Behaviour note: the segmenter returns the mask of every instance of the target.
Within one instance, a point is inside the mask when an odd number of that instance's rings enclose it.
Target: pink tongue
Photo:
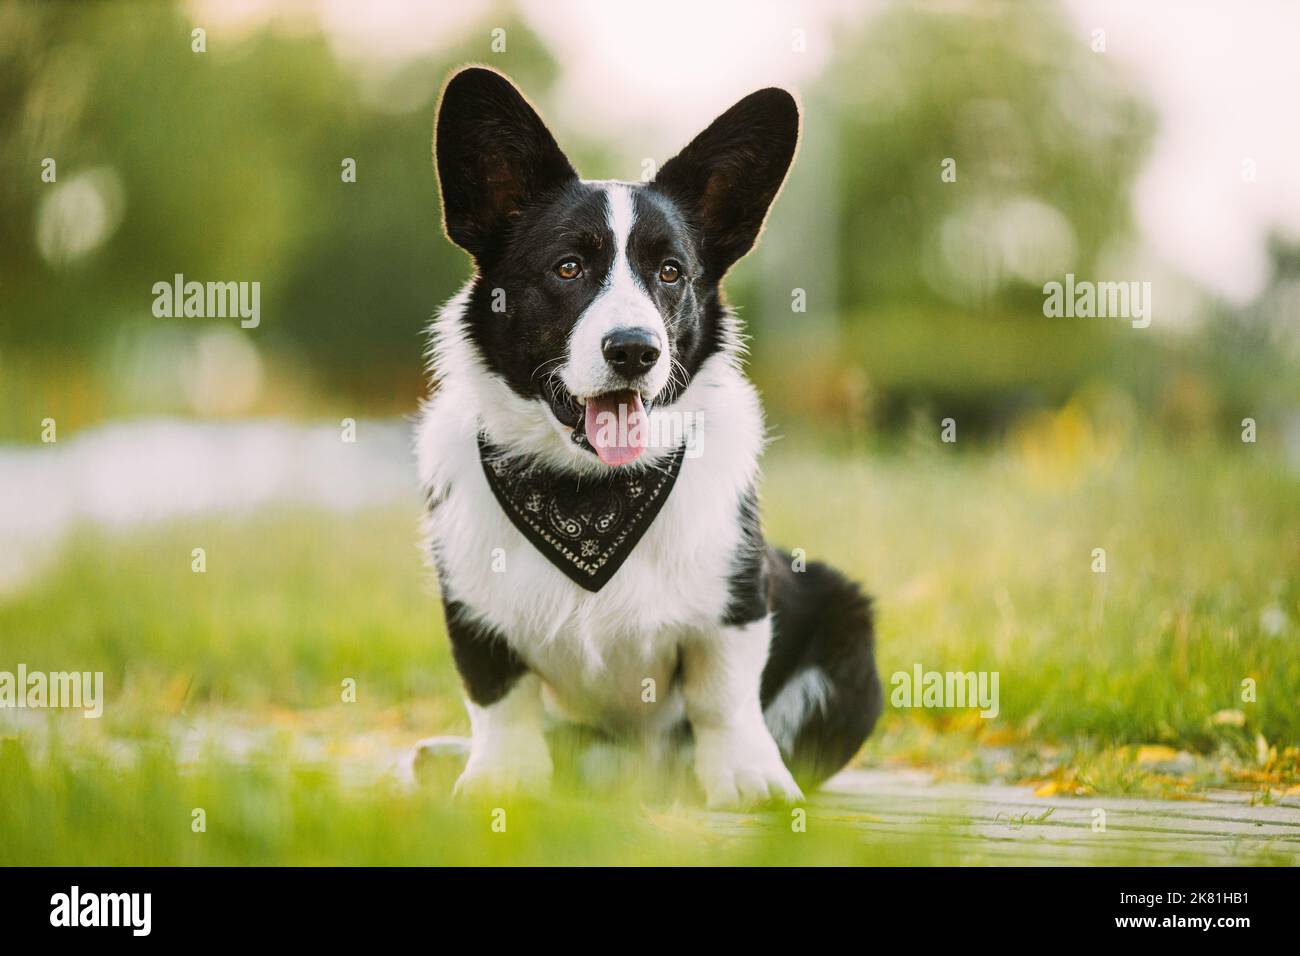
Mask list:
[[[612,467],[634,462],[646,448],[648,424],[639,391],[625,390],[588,398],[585,407],[585,435],[602,462]]]

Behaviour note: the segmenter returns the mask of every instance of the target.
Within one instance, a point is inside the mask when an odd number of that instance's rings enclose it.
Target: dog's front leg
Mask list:
[[[543,712],[540,677],[529,671],[502,636],[472,620],[456,602],[446,602],[446,617],[454,659],[465,687],[471,727],[471,741],[468,761],[455,786],[457,796],[486,797],[522,790],[534,793],[545,792],[549,787],[553,767],[543,730]]]
[[[541,680],[534,674],[526,674],[499,700],[484,707],[467,700],[472,733],[469,759],[455,786],[455,793],[460,796],[481,797],[523,791],[539,794],[548,790],[552,773],[552,763],[543,733],[543,712],[540,691]]]
[[[763,718],[760,700],[760,683],[771,640],[770,616],[745,625],[721,627],[715,631],[695,635],[683,646],[683,675],[686,706],[695,741],[695,772],[710,808],[731,808],[774,800],[794,802],[804,798],[783,760]]]

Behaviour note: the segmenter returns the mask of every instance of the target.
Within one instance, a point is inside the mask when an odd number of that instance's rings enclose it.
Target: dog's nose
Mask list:
[[[613,329],[602,339],[602,352],[607,362],[615,372],[629,378],[634,378],[644,373],[654,366],[660,356],[661,350],[658,336],[650,329],[635,327]]]

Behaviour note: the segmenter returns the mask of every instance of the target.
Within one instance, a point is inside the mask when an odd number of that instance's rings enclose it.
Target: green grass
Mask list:
[[[943,842],[873,841],[870,821],[816,816],[807,833],[792,833],[785,812],[752,815],[739,827],[752,837],[719,836],[678,805],[659,806],[631,790],[604,797],[562,791],[553,801],[511,803],[506,834],[492,832],[488,809],[452,806],[441,788],[398,790],[383,771],[386,761],[422,735],[467,731],[434,587],[418,553],[413,507],[342,515],[280,512],[206,519],[120,534],[81,530],[33,583],[0,599],[0,670],[104,670],[108,703],[99,722],[60,712],[0,718],[0,847],[0,863],[974,863],[980,854]],[[1300,478],[1260,445],[1146,447],[1135,439],[1110,444],[1064,413],[1020,432],[997,452],[917,443],[898,453],[831,458],[778,442],[769,455],[763,503],[769,537],[852,572],[878,597],[880,670],[994,670],[1000,672],[1000,715],[983,721],[968,711],[889,710],[859,759],[870,764],[913,763],[972,779],[1058,780],[1066,793],[1187,793],[1208,785],[1244,786],[1268,795],[1295,783],[1300,719]],[[1151,745],[1169,747],[1193,763],[1174,772],[1148,762]],[[190,571],[194,547],[206,548],[207,573]],[[206,834],[189,828],[195,806],[207,811]],[[1091,571],[1093,548],[1106,548],[1107,572]],[[346,678],[356,680],[357,703],[340,700]],[[1257,700],[1241,700],[1245,678],[1256,681]]]

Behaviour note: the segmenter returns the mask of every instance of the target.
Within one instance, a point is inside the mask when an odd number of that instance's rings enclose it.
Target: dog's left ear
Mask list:
[[[442,194],[445,228],[450,238],[480,261],[489,256],[521,208],[578,176],[540,117],[508,78],[492,70],[474,66],[452,76],[442,95],[435,127],[434,157]]]
[[[768,87],[746,96],[715,120],[675,157],[663,165],[653,184],[679,204],[703,237],[703,254],[708,275],[720,280],[727,270],[753,246],[769,209],[787,174],[799,138],[799,114],[795,99],[785,90]]]

